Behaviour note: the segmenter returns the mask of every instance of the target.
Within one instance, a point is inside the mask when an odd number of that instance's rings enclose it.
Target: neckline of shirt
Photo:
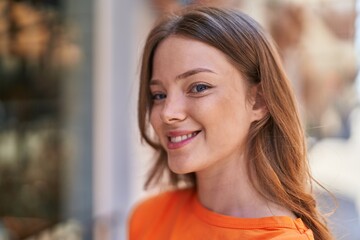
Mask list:
[[[277,216],[258,218],[241,218],[219,214],[208,209],[201,204],[197,196],[196,192],[194,192],[192,202],[192,208],[194,213],[198,218],[207,223],[214,226],[230,228],[245,229],[250,229],[283,228],[289,228],[304,231],[308,229],[306,227],[300,218],[294,220],[287,216]]]

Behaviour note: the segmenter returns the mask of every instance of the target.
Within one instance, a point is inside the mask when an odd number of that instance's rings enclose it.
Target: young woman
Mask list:
[[[160,22],[149,34],[143,54],[140,81],[139,104],[139,125],[142,138],[159,153],[146,185],[157,185],[165,177],[173,189],[144,201],[135,208],[130,218],[129,236],[131,240],[148,239],[306,239],[328,240],[332,238],[316,207],[316,202],[311,192],[311,177],[308,167],[304,137],[293,94],[280,62],[279,57],[269,38],[255,21],[245,14],[236,11],[205,7],[197,7],[169,17]]]

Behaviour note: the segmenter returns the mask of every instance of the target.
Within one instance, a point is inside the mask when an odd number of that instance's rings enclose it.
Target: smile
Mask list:
[[[195,134],[196,136],[198,132],[193,132],[195,133],[192,133],[185,135],[173,137],[169,137],[169,141],[173,143],[178,143],[180,142],[188,139],[195,136]]]
[[[171,149],[175,149],[180,148],[188,143],[196,136],[197,136],[200,131],[196,131],[191,133],[183,134],[175,136],[168,136],[168,140],[169,140],[168,144],[168,148]]]

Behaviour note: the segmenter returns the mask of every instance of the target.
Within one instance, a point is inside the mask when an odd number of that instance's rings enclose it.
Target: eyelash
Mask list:
[[[192,85],[191,85],[188,92],[190,93],[188,94],[200,94],[205,91],[211,88],[212,87],[208,85],[203,83],[196,83]],[[159,93],[154,93],[151,95],[151,99],[154,101],[159,101],[164,99],[168,96],[164,93],[158,92]],[[200,89],[198,88],[201,87]]]
[[[193,84],[190,88],[189,93],[198,94],[207,90],[211,88],[212,87],[208,85],[203,83],[195,83],[197,84]],[[201,89],[197,89],[200,87],[202,87]]]
[[[153,101],[158,101],[166,98],[166,94],[162,93],[153,93],[151,97]]]

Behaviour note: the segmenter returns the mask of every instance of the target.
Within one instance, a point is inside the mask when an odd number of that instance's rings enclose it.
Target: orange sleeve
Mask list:
[[[135,206],[130,215],[128,222],[129,229],[128,230],[129,240],[133,240],[146,239],[146,235],[154,231],[162,225],[164,225],[164,214],[166,215],[170,213],[171,208],[172,200],[174,194],[168,193],[163,193],[154,197],[150,197],[144,200]]]
[[[158,216],[153,212],[155,208],[153,198],[149,198],[145,200],[144,200],[136,205],[133,209],[129,216],[128,223],[128,230],[129,240],[137,240],[141,239],[140,236],[141,232],[144,232],[145,228],[149,227],[150,226],[150,222],[151,216]]]
[[[179,206],[183,205],[182,203],[182,199],[187,199],[191,195],[191,191],[174,191],[162,193],[154,197],[150,197],[141,202],[135,206],[130,215],[128,221],[128,236],[129,240],[137,240],[144,239],[148,240],[150,236],[161,233],[164,234],[164,229],[171,229],[174,220],[174,216],[180,211]]]
[[[129,216],[128,221],[128,239],[130,240],[134,240],[139,238],[136,235],[137,232],[139,232],[139,227],[137,219],[140,218],[137,216],[138,214],[136,210],[138,209],[133,209]]]

